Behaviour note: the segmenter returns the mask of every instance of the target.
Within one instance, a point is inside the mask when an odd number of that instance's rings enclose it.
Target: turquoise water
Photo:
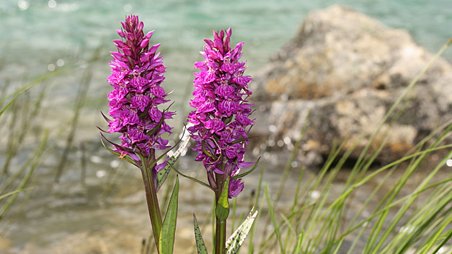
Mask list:
[[[65,59],[78,55],[87,56],[97,47],[101,46],[105,51],[102,61],[106,63],[98,65],[95,86],[102,91],[106,84],[105,77],[108,73],[108,51],[114,50],[110,40],[116,37],[115,32],[124,16],[130,13],[138,14],[145,23],[145,30],[156,30],[154,41],[160,42],[165,62],[168,67],[167,84],[177,91],[191,83],[193,62],[199,59],[199,52],[202,47],[202,39],[209,36],[212,30],[231,26],[234,31],[234,41],[242,40],[246,42],[245,52],[250,74],[256,73],[275,52],[295,34],[303,19],[309,11],[324,8],[337,2],[354,8],[378,19],[388,26],[406,29],[410,32],[418,43],[432,51],[437,51],[452,35],[452,0],[348,0],[344,1],[312,0],[299,1],[291,0],[231,0],[227,1],[187,0],[146,1],[68,0],[1,0],[0,8],[0,81],[6,78],[14,80],[22,75],[31,76],[35,73],[41,73],[64,63]],[[451,61],[452,55],[450,51],[445,57]]]

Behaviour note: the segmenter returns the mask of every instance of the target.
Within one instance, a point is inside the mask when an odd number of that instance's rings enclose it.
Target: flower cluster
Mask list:
[[[162,58],[158,52],[159,44],[149,46],[149,40],[154,32],[143,33],[143,23],[135,16],[128,16],[122,26],[117,32],[122,39],[114,41],[118,52],[112,52],[113,59],[110,63],[112,72],[107,81],[112,85],[113,89],[108,95],[109,105],[109,113],[112,118],[109,122],[109,133],[120,133],[121,145],[116,145],[116,150],[123,156],[130,156],[134,161],[139,161],[138,155],[145,157],[155,156],[155,149],[164,149],[168,147],[168,140],[162,138],[162,134],[171,132],[171,127],[164,122],[173,117],[173,112],[159,110],[158,106],[168,101],[166,91],[160,86],[164,79],[165,68]]]
[[[230,48],[231,29],[214,33],[214,40],[205,39],[205,46],[202,53],[204,61],[194,63],[199,72],[195,73],[193,98],[189,103],[195,110],[190,113],[188,117],[192,126],[188,129],[196,144],[194,149],[197,153],[196,161],[202,161],[207,171],[210,186],[216,186],[215,177],[230,176],[229,197],[236,197],[243,189],[244,185],[242,180],[231,178],[237,175],[240,169],[249,165],[244,159],[245,150],[248,143],[247,129],[254,123],[250,118],[252,105],[246,100],[252,93],[248,87],[248,83],[252,80],[250,76],[244,75],[245,63],[240,61],[242,52],[243,42],[239,42],[234,48]]]

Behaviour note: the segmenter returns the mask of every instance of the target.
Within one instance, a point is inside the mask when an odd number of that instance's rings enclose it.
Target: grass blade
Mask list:
[[[286,253],[285,251],[285,247],[283,243],[281,238],[280,225],[277,221],[275,215],[274,206],[273,206],[269,192],[269,189],[268,184],[265,188],[264,194],[266,199],[269,211],[270,218],[272,223],[274,227],[274,231],[279,244],[280,249],[280,253]]]

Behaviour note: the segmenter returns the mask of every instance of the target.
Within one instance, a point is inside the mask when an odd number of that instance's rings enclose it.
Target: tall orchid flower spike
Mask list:
[[[127,156],[141,165],[140,157],[149,158],[155,161],[155,150],[162,150],[168,148],[168,140],[162,138],[162,134],[171,132],[171,127],[166,124],[166,120],[171,119],[175,112],[159,110],[158,106],[167,102],[165,90],[160,86],[164,80],[165,67],[162,58],[157,51],[160,44],[150,46],[149,42],[154,32],[143,33],[143,22],[140,22],[137,16],[128,16],[122,24],[122,29],[117,32],[122,39],[113,41],[119,50],[112,53],[113,60],[109,63],[113,73],[107,78],[113,89],[108,95],[109,105],[109,114],[113,119],[109,121],[109,133],[120,133],[121,144],[115,147],[116,151],[120,153],[122,157]]]
[[[165,68],[162,58],[158,52],[159,44],[153,45],[148,44],[154,32],[143,33],[144,25],[137,16],[126,16],[125,21],[121,23],[123,27],[116,32],[122,38],[113,41],[117,48],[116,52],[111,52],[112,58],[110,64],[112,72],[107,80],[114,89],[108,94],[109,106],[109,114],[111,118],[104,116],[108,122],[108,133],[119,133],[120,144],[113,143],[102,136],[106,140],[113,145],[112,151],[120,157],[125,159],[134,165],[140,168],[143,176],[149,213],[156,245],[158,249],[162,227],[162,220],[157,195],[156,178],[157,172],[165,166],[165,162],[158,163],[157,151],[169,148],[168,141],[162,135],[171,133],[171,127],[165,122],[173,117],[174,112],[160,109],[161,105],[168,102],[167,94],[161,85],[165,78],[164,76]]]
[[[229,27],[226,31],[213,32],[214,40],[206,39],[204,49],[201,53],[205,59],[194,64],[199,71],[195,73],[193,98],[189,104],[195,109],[189,113],[188,120],[192,126],[188,129],[195,144],[194,149],[197,153],[196,160],[202,162],[206,170],[209,184],[215,193],[215,211],[216,221],[214,246],[216,254],[223,254],[226,250],[226,222],[229,212],[229,198],[237,197],[244,188],[244,184],[240,178],[239,172],[241,168],[249,167],[251,163],[245,162],[244,157],[248,142],[248,132],[254,122],[250,117],[252,110],[252,105],[248,102],[248,98],[252,93],[247,85],[253,80],[250,76],[244,75],[245,69],[245,63],[239,60],[242,54],[243,42],[237,43],[235,47],[230,47],[230,42],[232,31]]]
[[[239,42],[234,48],[229,47],[232,31],[229,27],[226,31],[214,32],[214,40],[205,39],[205,48],[201,52],[205,60],[195,63],[195,67],[200,71],[195,73],[193,98],[189,103],[195,110],[189,113],[188,120],[193,126],[188,129],[196,144],[194,149],[197,153],[196,161],[202,161],[207,172],[209,183],[213,189],[221,192],[222,184],[228,176],[230,177],[229,188],[229,198],[235,197],[243,190],[244,186],[242,180],[232,178],[239,173],[240,168],[249,167],[249,163],[244,161],[245,150],[248,143],[248,130],[254,122],[250,117],[252,106],[247,99],[252,93],[247,85],[253,80],[250,76],[244,75],[245,63],[239,60],[242,54],[243,42]]]

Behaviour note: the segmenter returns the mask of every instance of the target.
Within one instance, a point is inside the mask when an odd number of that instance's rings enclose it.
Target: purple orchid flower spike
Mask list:
[[[108,132],[120,134],[121,145],[115,145],[115,150],[123,157],[128,156],[140,166],[142,162],[140,158],[148,158],[153,162],[155,158],[155,151],[168,148],[168,140],[161,137],[165,133],[171,133],[171,128],[165,121],[173,117],[174,112],[159,109],[158,106],[167,102],[165,90],[160,86],[164,80],[165,67],[162,58],[157,51],[160,44],[149,45],[153,32],[144,34],[143,30],[144,24],[135,16],[128,16],[122,24],[122,28],[117,33],[123,39],[113,40],[118,52],[112,52],[113,59],[110,64],[113,73],[107,78],[113,89],[108,95],[109,105],[109,113],[112,118],[108,122],[109,127]],[[162,167],[156,164],[153,170],[155,171]]]
[[[164,156],[165,151],[160,157],[156,157],[157,151],[169,148],[167,139],[162,136],[171,133],[171,127],[165,122],[173,117],[174,112],[159,109],[162,105],[168,101],[166,92],[161,86],[164,79],[165,68],[162,58],[157,51],[160,44],[149,45],[153,32],[144,34],[143,29],[144,25],[137,16],[126,16],[121,29],[116,32],[122,38],[114,41],[118,51],[110,53],[113,58],[110,64],[112,72],[108,79],[113,89],[108,96],[110,118],[104,115],[109,127],[107,133],[119,133],[120,145],[107,140],[103,134],[102,139],[108,141],[113,147],[108,149],[139,168],[143,177],[150,220],[157,250],[159,248],[160,234],[162,230],[162,219],[157,194],[158,187],[157,172],[166,166],[167,161],[158,163],[159,159]]]
[[[247,99],[252,93],[247,86],[253,79],[249,76],[244,75],[245,63],[240,60],[242,52],[243,42],[239,42],[234,48],[229,47],[232,32],[230,28],[225,31],[213,32],[214,40],[205,39],[205,46],[202,53],[204,60],[194,63],[199,72],[195,73],[193,98],[189,104],[196,109],[189,114],[188,121],[193,125],[188,129],[195,143],[194,149],[197,153],[196,161],[202,161],[207,171],[208,180],[210,185],[216,192],[221,191],[222,184],[229,175],[229,198],[236,197],[244,188],[243,180],[234,178],[239,172],[241,165],[246,165],[244,158],[246,147],[248,143],[248,130],[254,122],[250,117],[252,106]]]

